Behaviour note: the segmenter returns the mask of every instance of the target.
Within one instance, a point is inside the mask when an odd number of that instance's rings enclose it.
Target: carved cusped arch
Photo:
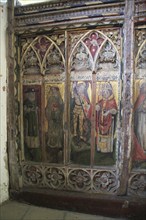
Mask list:
[[[55,38],[42,35],[43,36],[39,36],[34,39],[33,38],[29,39],[29,38],[24,40],[24,42],[22,42],[21,55],[22,59],[21,60],[21,70],[22,74],[26,75],[45,74],[53,74],[60,73],[64,72],[65,67],[64,48],[64,40],[63,36],[57,38],[58,40]]]
[[[81,36],[77,37],[73,36],[73,38],[72,42],[73,46],[70,49],[70,54],[69,63],[71,71],[75,70],[78,71],[84,71],[86,70],[97,71],[102,68],[100,64],[106,63],[107,67],[110,62],[113,66],[109,68],[112,69],[116,69],[119,67],[120,57],[118,50],[110,38],[100,31],[89,31],[89,32]]]
[[[139,48],[135,61],[135,78],[144,78],[142,77],[146,78],[146,40],[144,41],[143,42]]]

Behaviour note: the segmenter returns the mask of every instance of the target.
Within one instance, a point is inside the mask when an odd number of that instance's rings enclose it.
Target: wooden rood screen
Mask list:
[[[104,30],[96,30],[62,31],[61,33],[48,35],[39,35],[36,37],[21,37],[20,42],[20,73],[21,95],[21,130],[23,169],[25,184],[30,184],[31,169],[37,169],[31,162],[46,162],[49,164],[43,168],[45,172],[38,167],[39,178],[39,184],[56,188],[70,188],[75,190],[101,192],[115,193],[119,185],[117,174],[118,170],[115,170],[115,166],[119,163],[118,156],[119,152],[119,131],[118,133],[120,93],[121,89],[120,75],[121,63],[120,59],[121,53],[121,39],[120,28],[112,28]],[[108,168],[98,171],[95,166],[105,166]],[[51,177],[55,171],[56,177],[52,182]],[[106,183],[102,182],[102,178],[106,179]],[[117,36],[117,42],[113,39]],[[36,177],[35,181],[38,181]]]
[[[12,41],[12,32],[9,33],[11,39],[9,43],[15,46],[13,68],[15,93],[10,94],[15,103],[16,109],[11,109],[16,117],[13,126],[15,133],[13,145],[13,149],[10,149],[10,154],[16,154],[17,161],[10,160],[14,167],[19,167],[17,171],[10,167],[12,176],[16,176],[18,171],[19,181],[12,178],[14,188],[29,189],[39,189],[75,191],[97,194],[123,195],[145,197],[146,181],[146,72],[146,32],[144,24],[145,14],[145,1],[100,1],[102,2],[90,1],[62,1],[15,8],[15,30],[14,34],[15,42]],[[13,15],[9,11],[10,17]]]

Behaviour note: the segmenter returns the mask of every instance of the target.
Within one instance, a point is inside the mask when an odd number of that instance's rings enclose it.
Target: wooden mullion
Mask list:
[[[95,138],[96,131],[95,133],[96,126],[95,128],[96,114],[96,109],[95,111],[96,103],[96,75],[95,71],[93,71],[92,76],[92,101],[91,99],[92,105],[91,121],[91,167],[93,167],[94,163],[95,147],[95,143],[96,137]]]
[[[131,150],[131,143],[132,115],[132,111],[133,83],[133,73],[134,71],[133,62],[134,32],[134,11],[135,1],[133,0],[132,1],[126,0],[125,3],[125,14],[124,31],[123,29],[124,35],[123,34],[124,39],[123,60],[123,72],[122,81],[123,85],[122,98],[122,123],[121,134],[122,132],[121,141],[122,154],[121,157],[121,171],[119,179],[120,181],[120,186],[118,192],[119,195],[125,195],[127,192],[127,188],[130,170]]]

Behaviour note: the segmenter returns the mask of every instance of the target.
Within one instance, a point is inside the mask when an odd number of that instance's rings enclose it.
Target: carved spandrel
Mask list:
[[[112,29],[114,28],[110,29],[111,28],[107,29],[108,28],[101,30],[102,33],[107,36],[108,39],[110,39],[119,53],[120,55],[121,53],[121,35],[119,27],[118,29]]]
[[[65,45],[64,47],[65,43],[65,38],[64,34],[61,34],[57,35],[52,35],[51,34],[50,39],[52,39],[54,43],[58,46],[64,56],[65,56]]]
[[[137,29],[139,30],[135,30],[135,53],[137,54],[139,49],[140,49],[141,46],[144,42],[146,38],[146,29]]]
[[[136,67],[139,71],[139,69],[145,70],[145,71],[142,72],[145,72],[145,74],[143,73],[145,75],[140,76],[143,77],[145,76],[146,78],[146,41],[146,39],[143,43],[141,48],[140,48],[136,62]]]
[[[88,52],[87,49],[83,43],[79,43],[78,47],[77,45],[75,52],[74,50],[73,56],[71,60],[71,70],[74,71],[74,70],[77,71],[84,71],[91,70],[91,64],[92,66],[91,62],[92,62],[89,54],[89,50]]]
[[[46,53],[48,49],[51,44],[51,43],[45,36],[41,36],[39,37],[33,42],[33,46],[35,49],[40,58],[40,59],[42,63],[42,59],[43,60]]]
[[[42,35],[35,38],[22,39],[21,42],[21,46],[20,51],[22,56],[21,57],[21,71],[22,71],[24,75],[28,75],[43,74],[58,74],[63,73],[65,69],[64,64],[65,66],[64,53],[65,48],[64,43],[64,35],[54,35],[53,34],[52,39],[47,36]]]
[[[44,72],[45,74],[49,74],[54,75],[63,73],[65,71],[64,62],[62,55],[58,49],[59,48],[57,48],[53,45],[52,45],[48,53],[47,55],[46,53],[46,59],[44,63]]]
[[[33,75],[40,74],[41,70],[39,60],[37,55],[35,51],[30,47],[27,51],[23,58],[22,67],[22,71],[24,75]]]
[[[35,37],[31,37],[29,38],[24,38],[20,39],[20,57],[22,58],[25,52],[33,41],[35,40]]]
[[[140,29],[142,30],[136,30],[136,39],[138,47],[141,46],[141,45],[144,41],[146,38],[146,30],[144,29]]]
[[[69,52],[71,53],[73,49],[79,41],[83,35],[85,33],[83,32],[77,32],[75,33],[69,33]]]
[[[119,65],[119,58],[118,54],[116,50],[112,44],[112,43],[107,40],[105,44],[103,46],[97,58],[97,60],[95,66],[95,70],[98,72],[97,77],[100,80],[101,77],[103,77],[103,79],[114,79],[115,81],[116,77],[118,79],[120,63]],[[108,76],[107,74],[108,71]]]

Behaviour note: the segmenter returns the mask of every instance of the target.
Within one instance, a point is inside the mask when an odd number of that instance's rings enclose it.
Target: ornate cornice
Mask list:
[[[114,3],[124,2],[124,0],[118,0],[120,1],[114,0],[102,0],[98,1],[94,0],[71,0],[69,1],[65,0],[62,0],[53,2],[47,2],[39,4],[35,4],[24,6],[19,6],[15,8],[15,15],[30,14],[38,12],[53,11],[59,10],[62,9],[74,8],[86,6],[96,5],[100,5],[105,4],[103,5]]]
[[[66,3],[62,1],[60,3],[40,4],[34,5],[36,6],[19,7],[15,9],[15,27],[30,27],[35,25],[52,24],[60,23],[58,24],[61,25],[65,23],[63,22],[78,22],[82,19],[87,21],[87,19],[91,21],[93,19],[102,18],[103,20],[107,18],[111,18],[117,20],[117,16],[118,16],[123,19],[124,15],[124,3],[123,1],[119,3],[115,2],[103,4],[95,3],[95,1],[91,1],[89,5],[88,2],[90,1],[85,1],[83,5],[83,1],[78,1],[67,3]]]

